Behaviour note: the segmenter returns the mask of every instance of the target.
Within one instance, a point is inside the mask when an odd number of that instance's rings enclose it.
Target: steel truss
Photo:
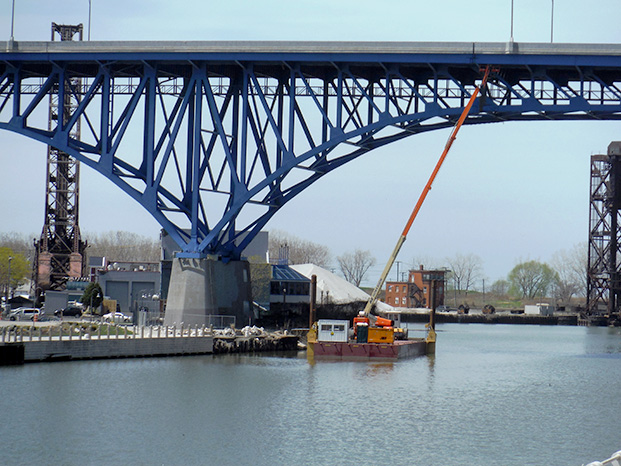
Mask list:
[[[590,231],[589,236],[587,286],[587,311],[591,316],[606,313],[610,315],[618,314],[621,294],[621,143],[613,142],[609,146],[607,155],[591,155]]]
[[[47,160],[45,218],[43,230],[40,238],[35,244],[34,278],[33,283],[36,296],[46,290],[65,290],[68,279],[82,277],[85,269],[84,256],[86,245],[81,239],[78,220],[79,206],[79,162],[66,153],[51,145],[47,145]],[[72,93],[70,89],[80,87],[80,78],[70,78],[70,84],[63,94],[63,105],[59,105],[58,97],[62,93],[54,92],[50,93],[49,106],[48,129],[51,133],[58,122],[62,118],[66,123],[79,104],[79,94]],[[72,41],[77,34],[79,40],[83,39],[83,25],[60,25],[52,23],[52,42],[59,35],[61,41]],[[80,121],[71,129],[71,138],[80,139]],[[59,113],[59,108],[63,109],[64,115]]]
[[[499,64],[465,124],[476,124],[517,120],[550,120],[619,119],[621,112],[621,55],[608,55],[440,54],[417,55],[316,53],[307,55],[279,53],[169,53],[139,52],[128,54],[96,51],[89,53],[0,53],[0,129],[7,129],[51,145],[99,171],[145,207],[182,248],[184,256],[193,257],[215,254],[226,260],[239,258],[242,250],[281,207],[322,176],[369,151],[412,135],[453,126],[481,77],[480,66]],[[59,107],[57,125],[49,129],[39,117],[49,94],[56,94]],[[75,107],[63,108],[67,92],[79,103]],[[81,121],[80,136],[74,131]]]

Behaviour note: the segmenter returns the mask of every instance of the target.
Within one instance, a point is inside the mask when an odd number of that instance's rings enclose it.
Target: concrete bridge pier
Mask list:
[[[164,325],[182,324],[194,326],[211,325],[219,326],[220,318],[215,316],[235,316],[236,326],[240,328],[252,322],[252,301],[249,264],[247,261],[231,261],[225,263],[212,256],[204,258],[174,258],[172,268],[165,315]]]

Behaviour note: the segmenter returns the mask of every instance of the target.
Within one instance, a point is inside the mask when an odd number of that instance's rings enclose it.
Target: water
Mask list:
[[[424,357],[392,363],[350,362],[319,362],[311,366],[300,354],[291,357],[238,355],[46,363],[0,368],[0,439],[2,464],[98,465],[111,464],[160,465],[422,465],[577,466],[605,458],[621,448],[621,329],[544,326],[450,324],[440,325],[436,357]]]

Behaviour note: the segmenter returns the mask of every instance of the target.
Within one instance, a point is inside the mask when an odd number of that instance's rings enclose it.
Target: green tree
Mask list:
[[[527,298],[532,299],[537,296],[545,296],[550,286],[558,280],[557,274],[549,265],[533,260],[529,261],[523,262],[515,266],[508,275],[508,280],[511,286],[511,291],[517,294],[520,294],[522,298]]]
[[[9,261],[10,263],[10,284],[9,289],[12,290],[21,284],[30,274],[31,267],[28,261],[24,255],[19,253],[15,253],[11,248],[5,247],[0,247],[0,287],[3,297],[7,292],[7,287],[9,279]]]
[[[91,282],[86,288],[80,300],[81,303],[86,306],[92,307],[91,312],[95,313],[94,310],[99,308],[99,307],[103,301],[104,296],[101,288],[99,283]]]

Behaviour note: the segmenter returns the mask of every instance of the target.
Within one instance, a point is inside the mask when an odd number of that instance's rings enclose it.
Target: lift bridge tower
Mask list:
[[[621,304],[621,142],[611,142],[606,155],[591,155],[590,228],[588,254],[587,293],[587,313],[592,316],[601,316],[606,315],[613,318],[619,315],[619,308]]]
[[[36,297],[47,290],[65,290],[68,279],[84,277],[85,266],[84,255],[86,244],[81,238],[78,222],[79,162],[63,152],[48,145],[47,156],[45,222],[40,239],[35,242],[34,284]],[[63,122],[67,121],[79,103],[79,92],[74,91],[81,88],[80,78],[72,78],[64,83],[59,83],[50,91],[49,119],[48,128],[53,131],[58,123],[60,109],[64,108]],[[56,35],[60,36],[60,41],[71,41],[76,35],[83,41],[83,25],[60,25],[52,22],[52,41],[56,40]],[[80,125],[78,121],[72,136],[79,140]],[[65,92],[59,93],[57,88],[65,85]],[[59,95],[63,95],[63,105],[59,105]]]

